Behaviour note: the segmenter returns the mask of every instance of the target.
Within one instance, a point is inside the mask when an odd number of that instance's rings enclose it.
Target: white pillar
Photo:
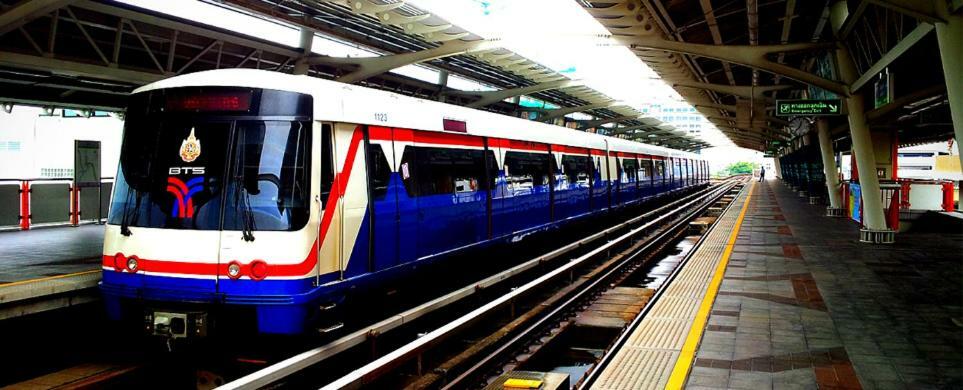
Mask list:
[[[863,210],[863,223],[866,228],[873,231],[882,231],[887,230],[878,178],[876,174],[876,162],[872,140],[865,115],[864,99],[860,94],[850,91],[850,96],[845,98],[848,112],[848,119],[856,164],[859,174],[859,180]],[[850,86],[857,79],[858,74],[848,51],[845,47],[840,47],[836,51],[840,75],[843,82]]]
[[[960,143],[963,139],[963,17],[960,13],[946,14],[946,23],[939,23],[935,24],[948,98],[958,151],[963,152],[963,148]],[[935,1],[939,7],[945,6],[946,1]],[[963,153],[958,153],[960,158],[963,166]]]
[[[839,178],[838,177],[833,145],[831,141],[828,126],[828,121],[825,119],[819,119],[816,124],[818,135],[821,154],[824,173],[829,199],[829,208],[834,209],[840,209],[842,204],[840,196]]]
[[[775,173],[775,177],[781,179],[782,179],[783,175],[782,174],[782,170],[780,161],[781,155],[780,157],[777,152],[774,159]]]

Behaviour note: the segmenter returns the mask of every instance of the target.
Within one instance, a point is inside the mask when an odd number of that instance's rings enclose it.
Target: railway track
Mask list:
[[[289,385],[299,387],[354,388],[366,385],[419,388],[459,388],[476,386],[499,373],[494,367],[512,367],[518,351],[524,349],[528,352],[539,349],[539,340],[560,332],[574,315],[583,310],[615,283],[635,271],[685,229],[689,221],[701,214],[740,184],[743,179],[730,179],[689,195],[599,232],[575,241],[368,326],[361,327],[324,345],[301,353],[225,384],[222,389],[248,389]],[[462,308],[461,314],[449,318],[436,313],[449,306]],[[395,334],[393,342],[381,342],[389,333]],[[357,353],[365,345],[369,346],[370,354]],[[433,330],[418,333],[417,328]],[[351,358],[337,358],[354,353]],[[464,303],[472,300],[477,301],[474,305]]]

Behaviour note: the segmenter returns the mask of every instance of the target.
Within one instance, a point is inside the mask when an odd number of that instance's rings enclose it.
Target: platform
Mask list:
[[[846,219],[825,217],[823,206],[812,206],[778,181],[756,183],[739,195],[701,246],[599,376],[593,389],[688,388],[958,388],[963,385],[963,308],[961,304],[963,272],[963,231],[912,230],[899,235],[895,245],[871,245],[856,242],[858,226]],[[703,280],[703,285],[694,290],[693,280]],[[712,290],[712,281],[719,282],[717,295]],[[713,267],[725,267],[724,276]],[[724,248],[731,239],[731,251]]]
[[[0,320],[92,301],[97,297],[91,291],[100,280],[100,270],[104,231],[104,225],[91,224],[72,227],[53,227],[22,231],[0,232]]]
[[[104,225],[88,224],[88,225],[41,228],[24,231],[9,231],[0,233],[0,286],[9,283],[86,271],[100,269],[104,232]]]

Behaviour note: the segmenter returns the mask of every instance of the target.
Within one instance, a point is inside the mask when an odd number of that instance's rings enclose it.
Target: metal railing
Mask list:
[[[101,178],[100,187],[82,187],[75,185],[72,178],[0,179],[0,230],[28,230],[36,226],[59,225],[77,225],[88,222],[102,222],[106,220],[114,178]]]

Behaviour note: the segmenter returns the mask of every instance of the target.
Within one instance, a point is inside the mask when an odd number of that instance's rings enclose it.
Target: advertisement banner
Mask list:
[[[860,184],[850,183],[850,187],[849,206],[848,204],[850,218],[857,222],[861,222],[862,215],[861,214],[861,193]]]

